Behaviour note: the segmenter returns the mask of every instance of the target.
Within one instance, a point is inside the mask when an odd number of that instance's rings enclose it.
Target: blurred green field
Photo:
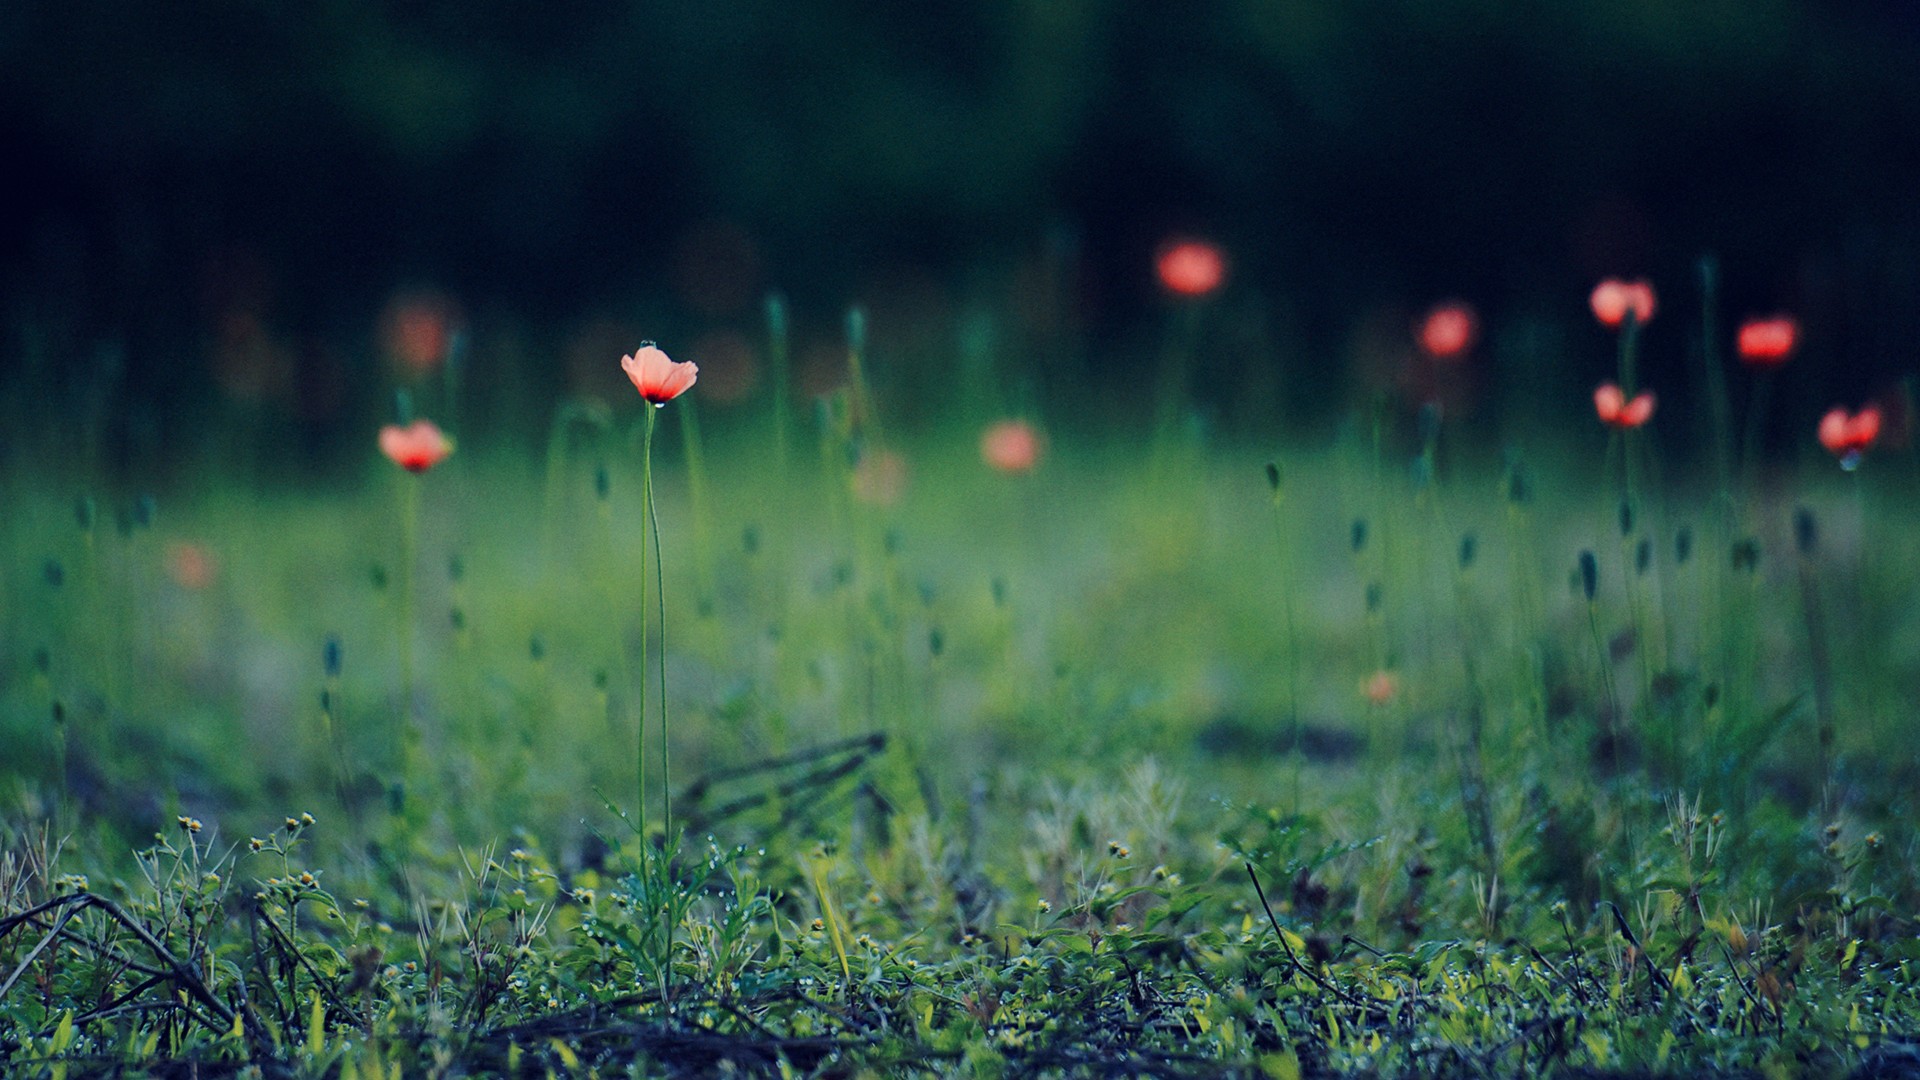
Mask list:
[[[853,1040],[820,1058],[781,1048],[789,1067],[1017,1071],[1471,1071],[1534,1061],[1571,1069],[1849,1068],[1914,1025],[1885,995],[1913,989],[1916,735],[1905,713],[1920,672],[1910,598],[1920,567],[1902,538],[1918,474],[1910,454],[1887,451],[1847,474],[1814,449],[1724,491],[1683,469],[1646,469],[1630,505],[1617,482],[1619,444],[1574,400],[1557,443],[1497,458],[1440,423],[1363,408],[1318,443],[1211,439],[1179,419],[1133,437],[1068,428],[1051,433],[1031,475],[1003,475],[982,462],[978,426],[946,424],[885,434],[856,380],[811,416],[734,415],[689,438],[699,390],[656,414],[667,642],[645,596],[638,400],[563,411],[542,454],[467,447],[418,477],[378,458],[370,427],[364,468],[322,482],[207,474],[153,492],[108,489],[60,465],[14,456],[0,536],[0,830],[9,851],[0,887],[8,918],[77,887],[178,916],[184,868],[216,867],[218,911],[261,914],[305,866],[315,968],[287,976],[286,1024],[325,998],[328,1019],[249,1044],[316,1076],[450,1055],[461,1070],[577,1067],[519,1035],[512,1067],[487,1056],[490,1028],[618,1000],[660,968],[611,963],[560,988],[490,987],[479,937],[447,962],[450,982],[494,1002],[464,1035],[434,1027],[423,996],[359,970],[365,957],[432,959],[434,912],[543,911],[525,944],[562,969],[620,881],[644,911],[651,863],[629,827],[643,751],[654,850],[665,790],[691,847],[750,864],[765,893],[690,877],[676,969],[701,1007],[639,1006],[647,1022],[757,1039],[713,1004],[730,1000],[794,1038],[834,1030]],[[1164,1017],[1115,1057],[1045,1057],[1042,1027],[1012,1040],[979,1003],[990,981],[1043,1015],[1069,1000],[1015,980],[1021,964],[1065,965],[1065,987],[1108,979],[1100,941],[1140,934],[1125,969],[1166,983],[1124,1008],[1189,1013],[1197,1061],[1164,1056]],[[75,974],[70,987],[28,951],[49,924],[14,918],[0,939],[0,970],[39,970],[39,991],[0,996],[0,1061],[39,1068],[62,1015],[92,1015],[93,1061],[239,1062],[248,1054],[168,1028],[171,1050],[125,1051],[142,1022],[77,1003],[126,991],[125,974]],[[905,1028],[760,1003],[744,988],[797,966],[877,1009],[931,1010]],[[1538,976],[1541,997],[1463,1009],[1468,1025],[1380,1001],[1467,993],[1420,980],[1481,972],[1492,957]],[[602,1052],[597,1068],[699,1072],[706,1066],[645,1038]],[[473,867],[514,848],[521,909]],[[1246,869],[1259,875],[1298,944],[1271,937]],[[247,838],[298,839],[299,859],[260,867]],[[215,947],[204,980],[253,978]],[[420,509],[415,562],[404,566],[407,492]],[[724,937],[743,949],[726,972],[699,951]],[[660,671],[671,713],[670,768],[660,760]],[[1204,974],[1224,964],[1254,980],[1232,995]],[[863,983],[845,953],[856,934],[870,956]],[[635,746],[643,680],[650,698],[644,751]],[[1592,600],[1580,583],[1581,552],[1596,556]],[[1324,977],[1278,957],[1310,950]],[[1392,957],[1424,957],[1396,984]]]

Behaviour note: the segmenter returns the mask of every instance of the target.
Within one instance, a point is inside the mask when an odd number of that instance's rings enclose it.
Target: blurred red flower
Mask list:
[[[1465,356],[1477,339],[1479,326],[1477,314],[1471,306],[1459,301],[1451,301],[1435,305],[1423,318],[1417,328],[1416,338],[1420,348],[1428,356],[1437,360],[1452,360]]]
[[[168,545],[165,558],[167,572],[174,582],[182,588],[194,591],[203,590],[212,584],[217,572],[217,564],[215,558],[205,546],[191,542],[175,542]]]
[[[1637,428],[1645,424],[1653,414],[1656,399],[1652,392],[1644,391],[1629,400],[1616,384],[1609,382],[1601,385],[1594,392],[1593,399],[1597,415],[1603,424],[1619,429]]]
[[[981,437],[980,450],[983,461],[993,469],[1006,474],[1022,474],[1032,471],[1036,466],[1042,453],[1042,441],[1038,432],[1024,420],[1004,420],[988,426]]]
[[[1595,317],[1603,325],[1609,328],[1620,327],[1630,312],[1638,325],[1643,325],[1650,321],[1656,310],[1655,292],[1646,280],[1626,281],[1608,278],[1597,285],[1590,296],[1590,306]]]
[[[1882,425],[1882,411],[1876,406],[1870,405],[1851,415],[1844,408],[1836,407],[1825,414],[1818,427],[1818,437],[1823,447],[1838,457],[1849,467],[1861,454],[1878,440]]]
[[[399,296],[390,304],[382,319],[381,336],[390,355],[415,374],[424,374],[443,364],[451,349],[459,319],[452,303],[438,294],[426,293]]]
[[[1183,297],[1200,297],[1217,290],[1224,282],[1227,271],[1227,261],[1222,249],[1209,241],[1197,239],[1175,239],[1163,244],[1156,257],[1156,268],[1162,286],[1170,292]]]
[[[1748,320],[1738,330],[1736,349],[1742,361],[1755,367],[1773,367],[1784,363],[1797,349],[1800,336],[1800,326],[1797,320],[1789,316],[1782,315],[1770,318]]]
[[[649,341],[634,353],[622,357],[621,366],[643,399],[659,407],[683,393],[696,382],[698,367],[690,362],[675,362]]]
[[[1399,678],[1392,672],[1381,668],[1372,673],[1363,683],[1362,692],[1369,702],[1375,705],[1385,705],[1395,697],[1399,689]]]
[[[454,444],[433,422],[421,418],[407,426],[385,425],[379,433],[379,446],[382,452],[402,468],[413,473],[422,473],[442,461],[453,452]]]

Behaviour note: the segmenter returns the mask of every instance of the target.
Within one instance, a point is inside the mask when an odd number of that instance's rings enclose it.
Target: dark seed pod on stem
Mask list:
[[[1593,601],[1597,592],[1598,574],[1596,557],[1591,550],[1582,550],[1577,558],[1583,594],[1589,602]]]
[[[1817,544],[1817,526],[1813,513],[1808,509],[1803,507],[1796,510],[1794,520],[1796,544],[1800,555],[1804,557],[1811,557],[1815,552]]]

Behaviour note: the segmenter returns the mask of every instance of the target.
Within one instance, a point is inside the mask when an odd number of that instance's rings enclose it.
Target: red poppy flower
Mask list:
[[[683,393],[696,382],[698,368],[692,362],[673,362],[663,351],[651,343],[644,343],[634,354],[622,356],[621,365],[643,399],[659,407]]]
[[[1656,400],[1652,392],[1644,391],[1629,400],[1617,385],[1610,382],[1601,385],[1594,391],[1594,403],[1597,415],[1603,424],[1619,429],[1637,428],[1645,424],[1653,413]]]
[[[1743,362],[1756,367],[1773,367],[1782,364],[1795,352],[1799,343],[1800,327],[1796,319],[1783,315],[1770,318],[1749,320],[1739,328],[1736,345],[1738,354]]]
[[[1224,282],[1227,270],[1227,262],[1223,251],[1214,243],[1197,239],[1180,239],[1163,245],[1156,258],[1156,268],[1161,283],[1169,292],[1186,297],[1200,297],[1217,290]]]
[[[1603,325],[1609,328],[1618,328],[1624,321],[1630,312],[1637,324],[1643,325],[1651,320],[1656,310],[1655,294],[1650,284],[1643,279],[1630,282],[1609,278],[1597,285],[1590,296],[1590,306],[1595,317]]]
[[[442,461],[453,452],[454,444],[435,424],[425,419],[420,419],[407,426],[385,425],[379,433],[379,447],[383,453],[404,469],[413,473],[422,473]]]
[[[990,425],[981,436],[980,450],[983,461],[997,471],[1007,474],[1022,474],[1032,471],[1037,464],[1042,451],[1041,438],[1033,426],[1022,420],[1006,420]]]
[[[1478,321],[1474,308],[1462,302],[1452,301],[1437,305],[1428,312],[1417,327],[1416,337],[1420,348],[1428,356],[1437,360],[1453,360],[1465,355],[1477,339]]]
[[[1882,424],[1882,413],[1878,407],[1870,405],[1851,415],[1843,408],[1836,407],[1824,415],[1818,427],[1818,438],[1823,446],[1850,467],[1862,453],[1878,440]]]

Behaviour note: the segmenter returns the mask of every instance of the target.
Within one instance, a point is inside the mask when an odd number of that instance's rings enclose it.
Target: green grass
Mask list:
[[[895,435],[911,471],[897,506],[862,504],[846,486],[864,407],[774,469],[764,426],[710,414],[700,499],[690,499],[674,404],[664,411],[660,455],[673,775],[649,777],[651,835],[635,835],[635,745],[642,642],[639,457],[625,425],[580,424],[544,461],[473,449],[415,481],[370,456],[364,476],[315,488],[209,478],[162,494],[148,525],[88,477],[14,468],[0,541],[0,1069],[12,1074],[384,1076],[773,1070],[812,1074],[1480,1075],[1490,1072],[1844,1074],[1909,1053],[1916,1024],[1915,732],[1904,711],[1920,672],[1912,597],[1920,569],[1904,537],[1911,464],[1873,459],[1860,482],[1810,457],[1728,510],[1711,491],[1642,489],[1626,533],[1587,415],[1521,476],[1472,458],[1408,470],[1417,450],[1358,438],[1284,451],[1276,505],[1263,449],[1060,434],[1034,476],[991,474],[962,429]],[[419,560],[405,617],[394,482],[420,484]],[[403,633],[411,633],[421,742],[414,758],[396,755]],[[203,544],[218,564],[211,586],[184,588],[165,569],[174,543]],[[683,835],[661,836],[658,798],[670,789]],[[1803,554],[1791,521],[1804,505],[1818,530]],[[1575,569],[1585,549],[1599,572],[1591,605]],[[1363,689],[1384,670],[1395,692],[1375,703]]]

